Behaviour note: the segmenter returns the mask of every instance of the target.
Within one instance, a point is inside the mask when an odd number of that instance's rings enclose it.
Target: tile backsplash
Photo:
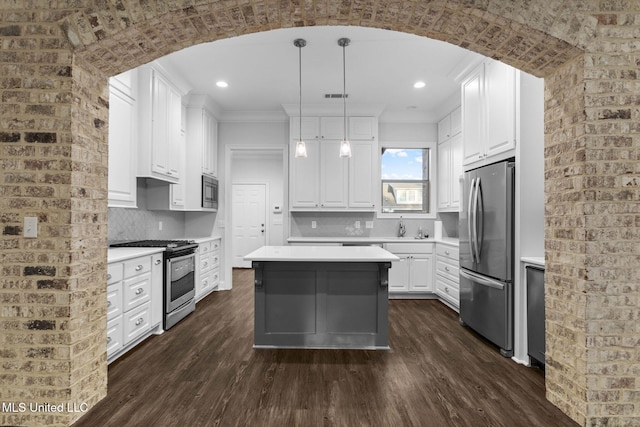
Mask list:
[[[372,212],[292,212],[291,217],[291,237],[322,237],[326,236],[337,237],[392,237],[398,235],[399,219],[395,218],[376,218],[376,214]],[[407,237],[417,236],[420,228],[432,238],[434,231],[434,219],[427,219],[403,218]],[[443,221],[443,237],[458,237],[457,230],[458,213],[440,214],[438,220]],[[366,228],[367,222],[371,222],[374,228]],[[315,221],[315,228],[312,227]]]
[[[129,240],[160,239],[177,239],[184,238],[185,234],[185,213],[174,211],[155,211],[147,210],[146,205],[146,181],[138,178],[137,195],[138,209],[122,208],[108,208],[108,239],[110,243],[118,241]]]

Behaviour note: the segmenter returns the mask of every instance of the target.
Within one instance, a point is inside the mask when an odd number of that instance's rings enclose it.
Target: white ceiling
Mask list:
[[[369,108],[378,109],[388,121],[408,121],[433,122],[441,118],[448,108],[453,108],[459,96],[459,84],[456,80],[460,73],[479,60],[480,56],[451,44],[409,34],[386,30],[358,27],[321,26],[283,29],[241,36],[198,45],[176,52],[158,61],[173,74],[178,74],[192,93],[207,94],[214,100],[224,115],[252,114],[283,115],[287,107],[297,114],[299,98],[298,49],[292,42],[297,38],[304,38],[308,44],[302,50],[302,90],[303,116],[319,109],[330,109],[342,115],[342,99],[324,99],[326,93],[342,94],[342,49],[336,41],[343,36],[352,40],[346,51],[346,72],[347,114]],[[230,85],[223,89],[214,86],[217,80],[224,80]],[[421,79],[427,85],[422,89],[413,89],[413,84]]]

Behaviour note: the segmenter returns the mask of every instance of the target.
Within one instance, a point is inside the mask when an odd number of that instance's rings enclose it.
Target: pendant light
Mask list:
[[[346,102],[346,80],[345,49],[350,43],[350,39],[346,38],[340,38],[338,41],[338,45],[342,47],[343,53],[343,92],[342,96],[343,100],[343,108],[344,130],[344,138],[340,144],[340,157],[351,157],[351,149],[350,144],[347,138],[347,125]]]
[[[303,38],[294,40],[294,44],[299,50],[299,138],[297,142],[296,141],[295,156],[297,158],[307,158],[307,152],[305,143],[302,139],[302,72],[301,49],[306,46],[306,42]]]

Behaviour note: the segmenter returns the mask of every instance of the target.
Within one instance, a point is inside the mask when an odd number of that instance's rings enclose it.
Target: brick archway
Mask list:
[[[357,25],[391,29],[443,40],[500,60],[545,79],[545,157],[548,349],[547,398],[580,423],[621,422],[640,416],[637,358],[640,290],[637,269],[640,220],[628,201],[638,202],[638,151],[640,128],[632,120],[638,118],[635,52],[632,29],[622,30],[623,20],[640,19],[640,11],[604,10],[597,1],[585,1],[580,10],[563,0],[513,1],[484,0],[341,2],[334,0],[303,2],[188,0],[135,2],[86,0],[84,8],[73,9],[62,4],[59,9],[37,11],[21,10],[19,5],[2,12],[0,34],[11,41],[0,54],[2,102],[0,121],[2,234],[2,297],[3,343],[16,345],[2,350],[3,400],[17,402],[28,398],[95,403],[106,394],[106,361],[104,337],[107,213],[106,201],[108,96],[106,77],[191,45],[237,35],[285,27],[316,25]],[[1,424],[68,424],[82,414],[1,414]],[[43,237],[36,241],[20,238],[22,216],[39,216]]]

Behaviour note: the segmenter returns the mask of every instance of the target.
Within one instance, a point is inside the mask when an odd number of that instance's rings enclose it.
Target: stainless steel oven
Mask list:
[[[219,192],[217,179],[206,175],[202,175],[202,207],[217,210],[218,206],[218,192]]]
[[[195,310],[195,254],[198,244],[193,241],[185,240],[144,240],[142,241],[134,241],[111,244],[112,247],[161,247],[165,249],[163,253],[164,266],[163,283],[163,305],[164,309],[163,324],[163,330],[169,329]]]
[[[164,300],[165,304],[165,308],[164,329],[167,330],[195,310],[195,248],[170,251],[165,251],[165,296]]]

